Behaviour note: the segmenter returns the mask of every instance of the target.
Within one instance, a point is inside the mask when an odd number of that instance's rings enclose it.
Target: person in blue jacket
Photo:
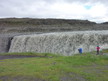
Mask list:
[[[82,48],[79,48],[78,50],[81,55],[83,51]]]

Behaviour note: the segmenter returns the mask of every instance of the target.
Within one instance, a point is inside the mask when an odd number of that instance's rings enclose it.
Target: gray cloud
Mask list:
[[[86,2],[95,3],[99,2],[106,3],[107,1],[107,0],[67,0],[69,1],[74,1],[79,2],[88,3]],[[64,0],[66,1],[68,1],[66,0]]]
[[[108,18],[105,17],[107,17],[108,13],[108,6],[107,8],[108,1],[106,0],[0,0],[0,17],[30,17],[47,18],[75,18],[75,17],[77,18],[88,19],[96,21],[99,19],[101,22],[101,18],[103,17],[107,19],[104,20],[107,20]],[[84,5],[87,5],[94,6],[90,9],[92,10],[87,10],[83,8]],[[93,15],[93,14],[97,14],[97,12],[99,12],[99,16]],[[95,10],[98,8],[100,8],[100,10]],[[101,12],[105,12],[105,15],[104,13],[100,13]],[[107,10],[102,10],[105,9]],[[82,10],[81,12],[79,11]],[[81,10],[80,8],[81,6]],[[72,12],[71,10],[72,8]],[[100,16],[102,16],[100,17],[98,17]]]

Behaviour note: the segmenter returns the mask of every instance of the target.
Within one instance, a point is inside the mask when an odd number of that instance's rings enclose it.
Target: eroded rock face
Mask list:
[[[0,52],[2,53],[10,51],[9,50],[12,38],[13,37],[0,37]]]
[[[85,52],[88,52],[96,50],[96,46],[99,45],[102,47],[100,48],[108,48],[108,31],[84,31],[86,32],[81,31],[79,32],[70,32],[54,33],[41,34],[27,35],[15,36],[12,41],[11,44],[9,51],[10,52],[30,52],[47,53],[57,53],[65,55],[70,55],[78,53],[78,48],[83,48],[84,53]]]

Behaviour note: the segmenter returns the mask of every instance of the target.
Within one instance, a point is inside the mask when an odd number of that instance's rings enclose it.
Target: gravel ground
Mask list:
[[[31,58],[31,57],[37,57],[37,56],[29,56],[29,55],[0,55],[0,60],[3,60],[3,59],[16,59],[16,58]],[[38,57],[39,57],[39,56]]]

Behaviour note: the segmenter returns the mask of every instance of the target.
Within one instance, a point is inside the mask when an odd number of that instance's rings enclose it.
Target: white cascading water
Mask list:
[[[76,54],[78,53],[78,48],[82,48],[83,50],[83,52],[87,52],[94,51],[96,50],[96,46],[98,45],[102,48],[100,49],[107,49],[108,47],[108,31],[81,31],[77,32],[69,32],[53,33],[37,34],[31,35],[27,35],[15,36],[12,41],[11,44],[9,51],[10,52],[29,52],[46,53],[53,53],[67,55],[65,56]]]

